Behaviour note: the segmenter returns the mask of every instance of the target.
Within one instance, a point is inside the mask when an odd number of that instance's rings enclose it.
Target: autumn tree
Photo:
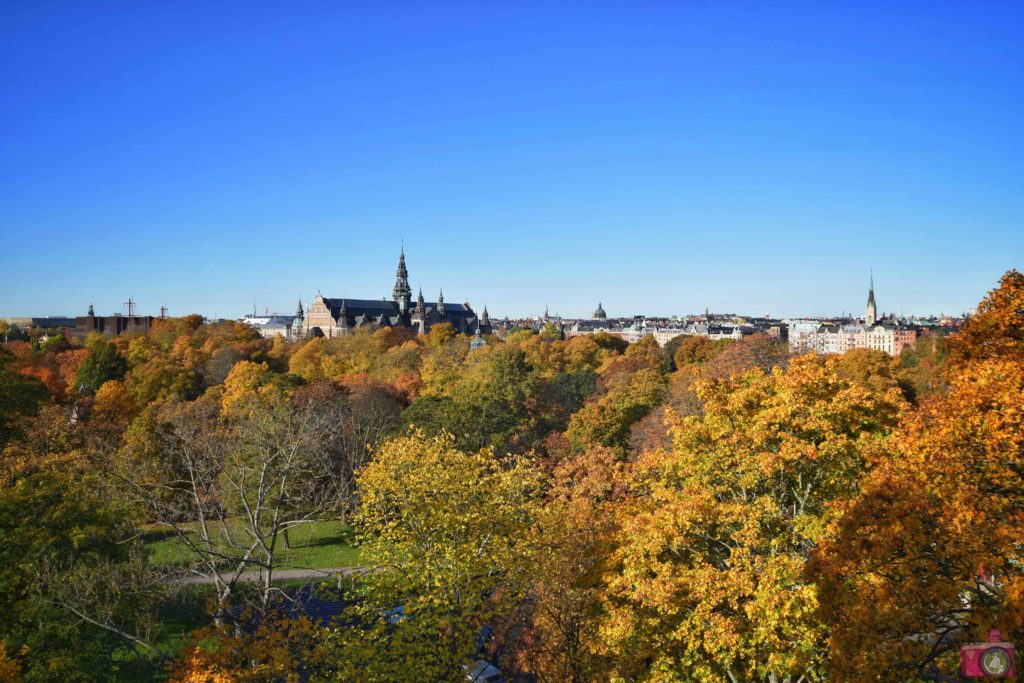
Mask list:
[[[259,576],[257,610],[265,610],[278,590],[272,586],[286,530],[336,514],[339,503],[335,454],[341,421],[338,401],[318,401],[306,395],[292,396],[274,389],[247,393],[235,399],[222,414],[217,395],[205,396],[190,403],[171,402],[153,417],[150,440],[129,439],[128,445],[107,465],[128,498],[146,510],[151,520],[171,530],[192,553],[192,570],[209,578],[216,588],[220,613],[238,596],[237,588],[246,573]]]
[[[703,368],[703,376],[708,377],[726,377],[756,369],[767,373],[776,367],[785,368],[791,355],[786,342],[766,334],[755,334],[724,344],[718,353],[713,354],[706,362]]]
[[[427,344],[431,346],[442,346],[447,344],[456,338],[458,334],[453,325],[449,323],[440,323],[432,326],[427,336]]]
[[[531,467],[521,461],[503,467],[488,449],[471,454],[458,450],[450,434],[428,435],[415,431],[384,444],[358,478],[361,506],[355,521],[362,545],[362,562],[379,570],[363,574],[356,587],[361,598],[358,622],[339,633],[336,645],[342,669],[338,680],[377,681],[410,680],[463,681],[477,651],[475,640],[482,626],[504,611],[521,584],[528,554],[526,538],[534,513],[538,479]]]
[[[876,390],[883,391],[895,384],[904,389],[905,398],[910,398],[911,391],[903,384],[898,361],[883,350],[866,349],[853,349],[835,356],[833,366],[836,372],[841,378]]]
[[[908,389],[910,394],[917,400],[943,390],[947,387],[946,374],[948,357],[947,338],[937,333],[924,333],[918,337],[913,347],[904,348],[899,357],[899,369],[902,382]]]
[[[20,417],[34,413],[48,397],[47,389],[40,380],[20,374],[13,368],[14,360],[13,354],[5,348],[0,347],[0,447],[20,432],[18,422]]]
[[[31,352],[25,360],[18,364],[20,374],[28,377],[32,377],[43,383],[53,401],[60,402],[66,399],[67,387],[61,376],[56,356],[52,353],[45,353]]]
[[[390,347],[374,361],[370,369],[370,374],[376,381],[385,383],[393,387],[407,400],[414,400],[418,395],[423,381],[420,373],[422,348],[418,340],[408,340],[399,345]]]
[[[469,341],[466,337],[450,336],[446,333],[439,333],[436,337],[428,335],[425,348],[421,358],[421,371],[422,381],[421,396],[441,396],[449,394],[452,386],[456,384],[461,375],[462,368],[469,354]],[[432,331],[436,330],[439,326],[435,326]]]
[[[593,340],[600,348],[613,352],[622,353],[628,348],[629,343],[619,335],[615,335],[605,332],[599,332],[591,336]]]
[[[712,340],[706,336],[698,335],[681,336],[671,339],[665,350],[672,358],[675,368],[680,368],[689,365],[696,365],[703,364],[711,360],[721,352],[728,344],[732,343],[731,340]]]
[[[532,335],[527,335],[521,340],[510,343],[522,350],[528,363],[535,368],[541,377],[550,377],[566,370],[566,361],[565,354],[567,345],[554,340],[544,335]]]
[[[1012,640],[1021,639],[1024,588],[1019,541],[1022,531],[1021,473],[1024,469],[1024,361],[1022,347],[1024,275],[1011,270],[978,307],[978,313],[948,343],[951,361],[941,382],[949,388],[923,397],[920,408],[906,417],[896,438],[863,483],[861,496],[843,503],[831,527],[831,538],[818,549],[810,574],[831,599],[822,603],[821,612],[831,628],[831,672],[837,677],[900,681],[935,666],[955,670],[958,645],[984,636],[989,627],[998,627]],[[926,376],[933,382],[937,374],[930,369]]]
[[[833,362],[807,357],[796,359],[788,370],[755,371],[698,384],[697,391],[703,406],[702,414],[679,418],[673,428],[673,449],[641,454],[633,480],[634,497],[617,508],[621,527],[605,604],[608,613],[601,633],[618,676],[635,680],[760,681],[818,680],[827,653],[825,627],[817,615],[819,596],[814,584],[803,576],[808,555],[819,542],[832,513],[831,502],[853,498],[870,454],[895,423],[904,403],[895,384],[881,391],[840,378]]]
[[[439,433],[446,430],[455,435],[458,446],[466,450],[477,450],[486,446],[492,446],[502,453],[513,451],[517,443],[528,436],[532,415],[533,399],[538,383],[535,371],[527,362],[523,351],[514,345],[500,345],[486,348],[469,355],[456,376],[451,378],[443,393],[422,397],[409,406],[403,414],[403,421],[408,425],[420,427],[428,433]]]
[[[592,447],[600,446],[612,448],[621,455],[625,454],[631,426],[660,404],[665,394],[666,382],[664,377],[658,370],[646,368],[618,378],[603,395],[584,406],[571,417],[565,434],[575,452],[582,452]]]
[[[961,365],[973,360],[989,358],[1001,358],[1024,361],[1024,275],[1016,270],[1010,270],[1001,277],[999,286],[991,291],[978,307],[976,313],[950,341],[950,360],[955,365]]]
[[[302,605],[280,597],[272,605],[272,609],[256,619],[252,613],[244,613],[239,617],[245,628],[210,625],[192,631],[187,636],[182,655],[172,664],[170,680],[174,683],[259,683],[266,681],[298,682],[314,678],[320,680],[327,679],[334,666],[329,648],[325,647],[330,637],[330,630],[314,616],[304,613]],[[331,594],[315,598],[340,599]]]
[[[170,397],[194,398],[197,392],[198,381],[196,373],[184,367],[177,359],[164,355],[158,355],[133,367],[127,374],[124,381],[125,388],[133,397],[138,405],[143,405]]]
[[[75,348],[64,352],[57,355],[56,360],[58,370],[63,386],[63,393],[65,397],[72,395],[77,387],[76,382],[77,374],[81,365],[89,355],[89,350],[84,348]]]
[[[531,569],[526,576],[525,629],[516,648],[516,665],[542,682],[584,683],[605,678],[611,667],[600,651],[601,598],[605,591],[605,580],[615,527],[614,506],[624,492],[622,476],[625,465],[610,449],[596,448],[584,454],[568,457],[558,462],[550,479],[548,499],[539,512],[531,532]]]
[[[150,576],[139,548],[129,511],[108,495],[81,449],[82,444],[67,421],[67,409],[55,405],[38,417],[22,441],[6,446],[0,463],[0,611],[5,617],[0,625],[0,638],[17,657],[22,676],[26,681],[107,681],[123,675],[148,677],[159,662],[136,648],[139,634],[152,633],[154,597],[161,593],[136,590],[141,584],[134,579]],[[121,578],[112,586],[103,582],[115,574]]]
[[[313,337],[299,343],[298,347],[291,355],[289,362],[289,371],[308,380],[323,379],[324,377],[321,362],[324,348],[327,342],[326,337]]]
[[[1024,532],[1024,364],[994,357],[972,362],[952,378],[949,393],[932,399],[906,419],[892,445],[892,456],[881,459],[864,483],[861,496],[842,505],[842,515],[833,522],[834,538],[820,548],[812,574],[829,600],[821,604],[830,629],[830,643],[835,655],[829,665],[835,676],[851,679],[870,675],[880,680],[899,681],[936,663],[955,670],[958,645],[985,637],[989,628],[998,627],[1013,641],[1024,637],[1024,574],[1019,542]]]

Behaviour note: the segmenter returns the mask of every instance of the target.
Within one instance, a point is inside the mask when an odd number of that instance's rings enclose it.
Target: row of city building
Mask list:
[[[566,319],[548,316],[547,309],[542,317],[512,322],[514,325],[540,327],[554,323],[566,337],[604,333],[620,337],[631,343],[651,335],[661,347],[680,335],[707,337],[712,340],[739,339],[755,334],[764,334],[787,342],[793,352],[816,352],[824,354],[840,354],[853,349],[875,349],[897,357],[905,349],[913,346],[922,334],[948,334],[958,329],[963,319],[940,317],[902,319],[894,315],[879,316],[871,277],[864,318],[797,319],[747,318],[729,314],[713,314],[706,311],[704,315],[670,319],[641,317],[610,319],[600,303],[590,319]]]
[[[756,333],[763,333],[778,338],[785,338],[787,328],[779,321],[763,319],[736,321],[734,315],[724,319],[717,319],[711,316],[698,316],[687,320],[655,319],[644,317],[622,320],[584,320],[562,321],[561,326],[565,338],[603,333],[620,337],[630,343],[652,335],[659,345],[664,346],[674,338],[682,335],[689,336],[703,336],[713,340],[737,340]]]
[[[828,320],[798,319],[788,321],[790,348],[795,351],[817,352],[824,354],[841,354],[854,349],[872,349],[882,351],[897,357],[906,349],[913,347],[922,334],[947,334],[957,331],[963,322],[963,318],[950,318],[902,319],[893,314],[879,317],[878,313],[872,277],[863,321],[850,318],[844,318]]]
[[[435,324],[448,323],[460,334],[475,335],[475,346],[483,345],[482,334],[503,335],[514,328],[556,326],[564,337],[607,333],[632,343],[651,335],[662,346],[678,336],[702,336],[714,340],[736,340],[758,333],[786,341],[794,351],[839,354],[854,349],[871,348],[895,355],[914,345],[921,334],[929,332],[948,333],[959,328],[960,319],[908,319],[878,315],[872,277],[864,319],[800,319],[752,318],[710,313],[682,318],[654,318],[643,316],[610,319],[600,302],[590,319],[567,319],[547,314],[532,319],[492,321],[485,306],[479,317],[469,303],[445,303],[442,290],[435,302],[426,302],[421,289],[414,303],[403,248],[400,253],[392,298],[370,299],[327,297],[318,293],[306,310],[300,300],[294,316],[251,313],[240,320],[267,338],[280,337],[288,340],[314,336],[337,337],[356,331],[403,327],[426,335]],[[95,332],[108,335],[147,333],[157,317],[135,315],[133,300],[126,302],[128,315],[96,316],[90,303],[87,315],[73,318],[9,318],[5,321],[24,329],[39,329],[81,338]]]

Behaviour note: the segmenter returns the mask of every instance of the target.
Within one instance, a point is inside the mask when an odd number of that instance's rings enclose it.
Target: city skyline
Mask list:
[[[415,287],[489,308],[497,317],[537,314],[545,303],[564,316],[587,316],[600,300],[611,315],[676,314],[714,310],[793,316],[858,311],[869,268],[876,273],[882,310],[923,314],[969,311],[1024,254],[1024,49],[1018,39],[1024,7],[1014,3],[857,3],[812,7],[783,3],[636,6],[594,2],[585,12],[570,7],[453,5],[441,9],[384,3],[364,9],[309,2],[298,11],[270,4],[191,7],[157,3],[112,9],[26,4],[12,8],[0,32],[1,106],[0,222],[8,250],[0,316],[81,314],[91,300],[103,312],[116,312],[130,293],[144,310],[236,318],[256,304],[286,312],[321,289],[344,295],[388,295],[394,255],[404,237]]]
[[[183,311],[171,312],[171,308],[162,303],[155,313],[140,307],[140,303],[132,294],[120,303],[120,309],[108,310],[90,300],[87,307],[90,315],[95,308],[98,315],[148,315],[162,317],[166,314],[171,317],[198,313],[212,319],[240,319],[251,314],[256,317],[271,315],[291,317],[294,311],[286,304],[277,308],[253,298],[251,307],[235,313],[208,315],[199,311]],[[837,319],[844,318],[858,319],[863,317],[855,306],[835,312],[807,311],[788,315],[779,315],[771,311],[759,312],[745,309],[715,310],[705,306],[704,312],[721,315],[728,314],[748,317]],[[517,319],[540,318],[548,315],[552,318],[577,319],[588,319],[594,317],[594,312],[564,312],[546,300],[541,308],[517,315],[496,314],[494,319]],[[611,320],[631,319],[641,315],[650,318],[681,318],[701,315],[701,310],[679,311],[659,311],[641,310],[636,306],[632,306],[630,312],[618,311],[606,316]],[[958,316],[973,312],[973,308],[961,311],[946,310],[932,311],[905,311],[902,306],[890,309],[880,306],[878,310],[879,317],[891,315],[902,317],[915,317]],[[319,290],[312,296],[298,296],[292,305],[299,304],[305,309],[323,293]],[[24,316],[48,316],[57,317],[82,315],[77,311],[57,313],[28,313]],[[866,291],[874,291],[874,275],[871,271]],[[469,296],[457,300],[449,296],[449,301],[472,303]],[[599,300],[593,307],[604,309],[604,300]],[[389,301],[393,298],[383,294],[380,301]],[[423,296],[423,286],[413,286]],[[488,303],[478,303],[478,308],[488,308]],[[0,317],[18,317],[6,313]]]

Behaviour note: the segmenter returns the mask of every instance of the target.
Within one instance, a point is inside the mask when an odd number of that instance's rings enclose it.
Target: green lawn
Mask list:
[[[290,548],[285,548],[281,538],[275,566],[282,568],[304,568],[317,569],[350,566],[359,564],[359,549],[354,544],[351,529],[339,521],[327,521],[300,525],[289,532]],[[159,607],[160,628],[155,637],[156,645],[166,652],[177,653],[181,650],[185,633],[211,622],[206,605],[214,589],[211,585],[182,586],[169,601]],[[164,568],[187,567],[194,558],[186,545],[172,530],[164,528],[151,528],[143,534],[143,543],[150,552],[150,560],[153,565]],[[144,680],[142,676],[133,676],[128,665],[135,659],[127,649],[122,654],[126,667],[123,681]],[[277,581],[279,587],[307,585],[308,580]],[[249,587],[243,586],[238,589],[245,592]],[[164,680],[165,675],[161,672],[159,680]]]
[[[311,522],[294,528],[289,532],[290,548],[284,547],[284,538],[280,538],[275,566],[287,568],[330,568],[356,565],[359,561],[359,550],[354,544],[351,531],[347,526],[338,521]],[[187,546],[172,530],[155,529],[144,533],[144,544],[151,552],[151,564],[164,567],[185,567],[194,559]]]

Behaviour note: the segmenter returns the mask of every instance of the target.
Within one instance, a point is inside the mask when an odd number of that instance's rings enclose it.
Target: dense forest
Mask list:
[[[602,334],[562,339],[558,328],[512,330],[477,350],[445,324],[420,337],[400,328],[299,341],[267,340],[240,323],[204,323],[199,316],[158,320],[147,335],[67,341],[63,336],[10,341],[0,354],[0,681],[465,681],[482,660],[502,670],[506,680],[552,682],[617,681],[912,681],[932,667],[955,672],[961,647],[997,628],[1012,642],[1024,637],[1024,275],[1010,270],[959,333],[950,337],[927,335],[897,358],[864,349],[838,356],[790,355],[785,344],[761,335],[727,343],[680,336],[662,349],[649,337],[633,344]]]

